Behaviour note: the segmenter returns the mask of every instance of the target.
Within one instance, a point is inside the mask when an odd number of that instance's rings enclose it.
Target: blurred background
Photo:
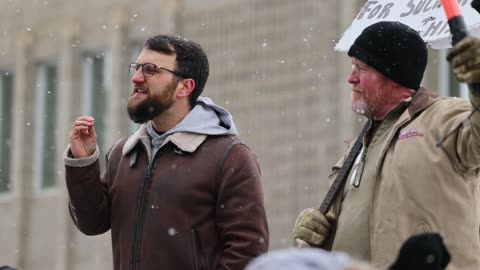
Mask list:
[[[99,144],[103,152],[121,137],[129,134],[135,129],[126,112],[126,102],[131,90],[127,64],[134,62],[146,38],[161,33],[175,33],[200,42],[209,57],[211,72],[204,94],[232,113],[242,138],[256,153],[262,168],[262,178],[271,234],[271,250],[292,246],[291,232],[296,217],[303,208],[319,205],[326,191],[331,167],[346,149],[344,139],[354,136],[364,121],[349,110],[350,86],[346,83],[352,65],[345,52],[335,52],[333,47],[364,4],[366,0],[145,0],[140,2],[123,0],[0,0],[0,265],[6,264],[26,270],[112,269],[110,233],[99,236],[84,236],[75,229],[67,211],[68,200],[64,182],[63,152],[68,142],[68,132],[75,118],[86,114],[95,116]],[[465,88],[452,81],[445,50],[432,51],[423,85],[438,91],[442,95],[465,96]]]

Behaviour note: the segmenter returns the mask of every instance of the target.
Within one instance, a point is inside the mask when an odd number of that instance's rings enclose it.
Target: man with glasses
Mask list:
[[[87,116],[79,117],[75,122],[69,135],[70,143],[65,153],[66,179],[70,199],[69,208],[73,221],[79,230],[88,235],[103,234],[111,228],[114,266],[115,270],[134,269],[148,270],[165,269],[242,269],[251,259],[267,251],[269,238],[260,179],[260,169],[255,156],[249,148],[237,138],[237,131],[231,115],[223,108],[215,104],[208,98],[200,97],[209,74],[208,57],[197,43],[173,35],[159,35],[148,39],[136,62],[129,65],[133,86],[127,108],[131,120],[141,124],[138,131],[114,144],[106,155],[104,175],[100,175],[99,148],[96,144],[96,136],[93,117]]]

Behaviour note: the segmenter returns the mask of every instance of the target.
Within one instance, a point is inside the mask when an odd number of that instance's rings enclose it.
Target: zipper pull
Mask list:
[[[151,180],[151,173],[152,167],[149,165],[148,165],[145,170],[145,179],[147,180]]]

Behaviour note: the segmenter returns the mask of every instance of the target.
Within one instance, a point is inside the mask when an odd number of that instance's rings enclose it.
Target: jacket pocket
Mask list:
[[[198,232],[195,228],[191,230],[192,240],[193,256],[195,268],[197,270],[207,270],[206,262],[205,257],[203,254],[203,252],[198,234]]]

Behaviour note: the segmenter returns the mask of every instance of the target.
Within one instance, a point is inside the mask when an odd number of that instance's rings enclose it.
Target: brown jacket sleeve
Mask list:
[[[264,205],[263,191],[262,189],[259,165],[254,155],[249,148],[242,144],[235,146],[228,155],[224,162],[220,179],[219,193],[217,204],[217,223],[223,244],[223,253],[220,258],[217,265],[217,269],[244,269],[250,260],[268,251],[269,237],[267,220]]]
[[[110,208],[108,196],[108,188],[107,179],[109,175],[105,174],[100,178],[100,169],[98,156],[97,152],[97,158],[93,163],[85,166],[79,166],[66,162],[65,168],[66,178],[66,183],[70,200],[69,205],[70,214],[75,224],[80,231],[87,235],[96,235],[104,233],[110,229]],[[108,161],[106,161],[106,168],[108,168]],[[69,154],[67,150],[67,159]]]

